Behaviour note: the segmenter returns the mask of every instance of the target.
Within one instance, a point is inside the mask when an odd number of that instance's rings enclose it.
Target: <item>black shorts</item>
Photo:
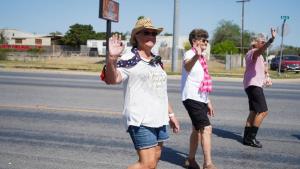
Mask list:
[[[245,90],[247,94],[248,98],[249,106],[249,110],[257,113],[266,112],[268,111],[268,109],[266,101],[263,90],[261,87],[255,86],[250,86],[245,89]]]
[[[210,121],[207,114],[208,114],[208,105],[205,103],[204,103],[190,99],[186,99],[188,100],[183,101],[183,104],[188,112],[189,115],[193,125],[196,130],[198,130],[211,125]]]

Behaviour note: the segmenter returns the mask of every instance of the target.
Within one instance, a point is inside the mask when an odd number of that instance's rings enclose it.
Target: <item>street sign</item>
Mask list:
[[[286,20],[289,19],[289,16],[281,16],[281,20],[282,19]]]
[[[119,3],[112,0],[100,0],[99,3],[100,3],[99,14],[99,18],[105,19],[110,21],[117,22],[119,21]]]
[[[285,23],[283,28],[282,30],[282,26],[278,26],[276,32],[277,32],[281,35],[280,36],[284,35],[282,36],[287,36],[290,32],[290,28],[288,24],[286,23]],[[283,33],[282,31],[283,29]]]

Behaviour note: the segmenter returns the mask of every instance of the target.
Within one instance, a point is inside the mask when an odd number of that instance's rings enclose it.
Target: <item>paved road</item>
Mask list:
[[[120,112],[122,108],[122,95],[121,86],[108,86],[99,81],[97,75],[91,75],[12,72],[0,71],[0,169],[97,169],[122,169],[136,160],[136,155],[128,135],[125,131]],[[247,115],[247,100],[241,85],[241,80],[215,79],[214,92],[211,97],[217,114],[211,121],[214,125],[213,136],[213,157],[218,168],[231,169],[251,169],[255,168],[266,169],[274,168],[279,169],[300,169],[300,110],[300,81],[291,82],[277,81],[272,88],[266,89],[266,95],[270,110],[270,114],[264,122],[259,132],[258,138],[262,141],[264,149],[257,149],[243,146],[240,142],[243,129],[244,121]],[[179,82],[178,78],[171,78],[167,81],[170,100],[181,123],[182,129],[179,135],[172,134],[165,146],[158,169],[180,169],[186,155],[190,126],[189,120],[180,101]],[[201,164],[202,158],[199,150],[196,158]]]

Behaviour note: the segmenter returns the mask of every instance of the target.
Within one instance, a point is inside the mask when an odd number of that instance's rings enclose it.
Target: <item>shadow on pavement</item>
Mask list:
[[[213,134],[218,135],[216,136],[229,139],[236,140],[238,142],[242,143],[242,136],[241,136],[238,134],[234,132],[229,131],[217,128],[213,128]]]
[[[185,153],[183,153],[171,148],[167,147],[164,146],[162,152],[160,160],[168,162],[179,166],[183,166],[184,164],[185,158],[186,160],[187,154]]]
[[[300,140],[300,135],[294,134],[291,136],[298,138],[296,139]]]

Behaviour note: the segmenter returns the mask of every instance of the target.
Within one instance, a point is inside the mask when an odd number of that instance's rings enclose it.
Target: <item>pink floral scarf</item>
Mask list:
[[[212,80],[210,75],[209,75],[207,63],[206,58],[201,54],[200,58],[199,56],[199,61],[202,66],[202,67],[204,71],[204,78],[201,82],[199,87],[199,91],[203,92],[207,92],[208,93],[212,92]],[[196,49],[192,48],[192,49],[196,54]]]

